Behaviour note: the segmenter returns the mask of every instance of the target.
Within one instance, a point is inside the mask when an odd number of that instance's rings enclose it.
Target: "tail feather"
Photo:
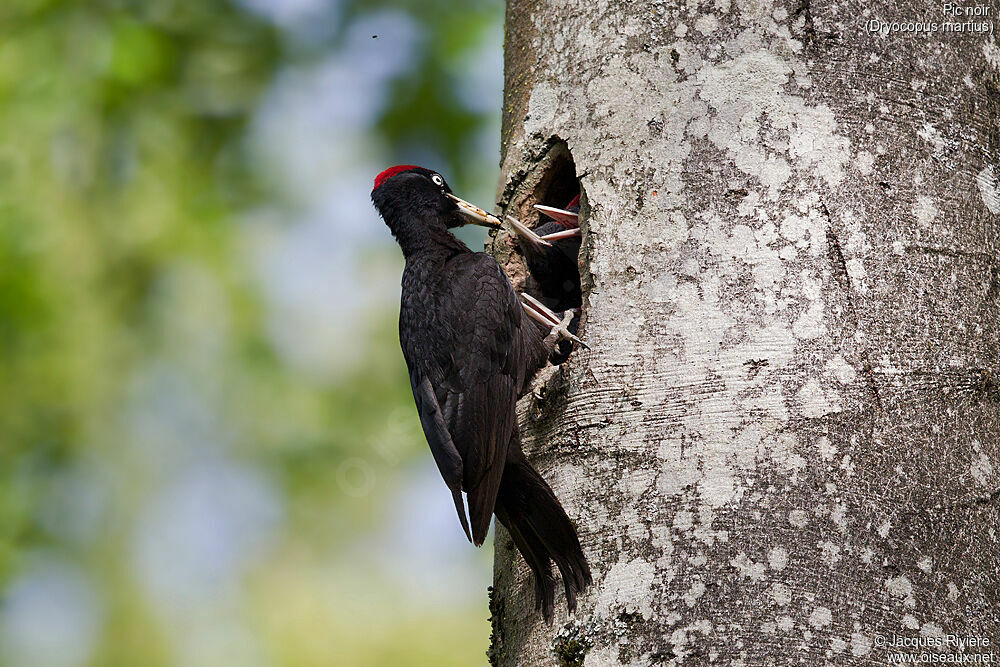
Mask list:
[[[535,609],[542,612],[547,623],[551,623],[554,613],[554,593],[555,579],[552,574],[551,561],[543,545],[531,531],[522,531],[523,526],[508,515],[502,506],[497,505],[496,514],[498,519],[507,529],[518,550],[522,555],[534,574],[535,592]]]
[[[547,623],[551,624],[553,615],[554,579],[551,572],[551,561],[555,562],[563,579],[568,609],[575,612],[577,595],[592,583],[591,571],[584,555],[575,529],[548,484],[531,466],[519,451],[515,451],[508,460],[502,476],[496,503],[496,514],[501,523],[508,529],[518,549],[534,573],[536,594],[536,608],[541,607]]]

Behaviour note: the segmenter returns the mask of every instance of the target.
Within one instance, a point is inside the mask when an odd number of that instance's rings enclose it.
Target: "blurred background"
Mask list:
[[[396,334],[401,255],[368,199],[374,174],[395,163],[414,163],[440,170],[460,195],[491,209],[499,158],[503,3],[499,0],[4,0],[0,7],[0,666],[92,665],[469,665],[485,663],[492,548],[468,545],[420,431]],[[483,239],[472,231],[464,239],[477,250]]]

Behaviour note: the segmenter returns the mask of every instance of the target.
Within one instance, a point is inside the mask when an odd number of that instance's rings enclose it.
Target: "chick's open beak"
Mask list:
[[[574,227],[574,228],[548,234],[538,238],[544,242],[548,242],[566,239],[568,238],[579,237],[582,235],[581,231],[579,227]]]
[[[551,243],[541,237],[530,228],[525,225],[515,218],[509,215],[505,217],[516,233],[524,240],[536,247],[551,247]]]
[[[449,193],[445,195],[454,201],[458,207],[459,211],[468,218],[470,223],[495,229],[501,227],[501,222],[497,217],[474,205],[452,194]]]
[[[553,220],[566,227],[579,227],[579,212],[548,206],[536,204],[534,208]]]

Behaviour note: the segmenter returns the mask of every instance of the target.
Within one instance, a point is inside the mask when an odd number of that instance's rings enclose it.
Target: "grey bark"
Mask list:
[[[526,217],[565,141],[583,188],[585,317],[582,335],[593,347],[539,378],[535,393],[519,405],[525,448],[577,524],[596,579],[573,619],[561,608],[551,629],[533,611],[531,576],[501,528],[497,538],[491,657],[499,665],[886,664],[889,651],[878,638],[965,635],[988,638],[1000,661],[1000,327],[1000,47],[995,36],[968,33],[874,35],[863,31],[867,19],[945,21],[940,4],[740,0],[597,2],[508,0],[501,208]],[[524,273],[509,237],[501,234],[492,249],[513,274]]]

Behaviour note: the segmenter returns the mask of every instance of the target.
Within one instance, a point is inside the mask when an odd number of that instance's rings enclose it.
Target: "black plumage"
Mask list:
[[[443,478],[450,489],[466,536],[477,546],[484,542],[493,513],[509,532],[535,576],[536,604],[550,623],[553,615],[554,583],[551,566],[553,560],[562,574],[569,610],[575,610],[576,596],[592,579],[574,527],[548,485],[528,462],[521,451],[515,404],[536,372],[544,365],[559,338],[556,331],[549,332],[525,315],[511,284],[495,260],[485,253],[474,253],[448,230],[465,223],[473,207],[454,197],[440,175],[420,167],[404,166],[387,170],[377,177],[371,198],[402,249],[406,262],[403,275],[399,326],[400,340],[423,430]],[[468,521],[460,492],[467,493]],[[476,208],[475,217],[492,218]]]

